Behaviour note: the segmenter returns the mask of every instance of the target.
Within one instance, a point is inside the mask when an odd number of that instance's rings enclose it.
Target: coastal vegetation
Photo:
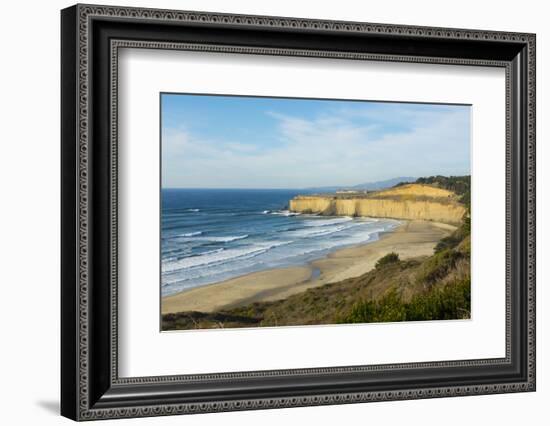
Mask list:
[[[213,312],[181,312],[165,314],[162,318],[162,330],[217,328],[258,327],[329,324],[465,319],[470,318],[470,199],[470,177],[454,177],[448,178],[437,176],[418,180],[413,188],[424,193],[430,193],[425,187],[452,192],[453,202],[463,206],[461,221],[454,231],[436,244],[432,255],[405,259],[401,259],[398,253],[391,251],[379,258],[373,269],[359,276],[308,289],[280,300],[250,303]],[[394,191],[394,195],[412,186],[408,183],[397,185],[389,191]]]
[[[381,258],[372,271],[358,277],[310,289],[283,300],[271,302],[260,302],[212,313],[188,312],[163,315],[163,329],[180,329],[267,326],[404,321],[455,319],[465,319],[470,317],[470,254],[469,235],[458,243],[441,249],[425,259],[400,260],[396,253],[391,253]],[[462,232],[458,229],[453,236]]]

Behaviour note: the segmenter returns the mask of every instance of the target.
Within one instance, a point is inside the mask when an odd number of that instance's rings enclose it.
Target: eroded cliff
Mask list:
[[[409,184],[383,191],[365,194],[327,194],[298,196],[289,201],[289,208],[292,212],[342,216],[361,216],[402,219],[421,219],[459,225],[466,210],[463,204],[458,202],[456,194],[447,190],[419,184]]]

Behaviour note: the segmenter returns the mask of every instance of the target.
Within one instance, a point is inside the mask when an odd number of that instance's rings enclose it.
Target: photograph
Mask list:
[[[176,93],[160,93],[161,183],[160,278],[161,331],[379,323],[407,321],[465,320],[471,319],[470,210],[471,170],[471,105],[355,100],[267,97]]]

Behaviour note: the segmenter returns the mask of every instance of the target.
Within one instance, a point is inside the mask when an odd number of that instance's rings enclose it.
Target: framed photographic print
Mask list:
[[[161,102],[161,331],[186,330],[432,320],[470,319],[470,105],[461,105],[255,97],[161,93]]]
[[[62,10],[62,415],[77,420],[84,420],[530,391],[535,391],[535,38],[532,34],[84,5]]]

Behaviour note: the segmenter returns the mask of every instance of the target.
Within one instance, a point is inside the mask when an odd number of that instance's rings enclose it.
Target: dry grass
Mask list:
[[[377,194],[381,196],[396,196],[409,195],[426,197],[433,198],[456,198],[456,194],[448,190],[428,185],[418,184],[406,184],[408,185],[403,185],[378,192]]]

